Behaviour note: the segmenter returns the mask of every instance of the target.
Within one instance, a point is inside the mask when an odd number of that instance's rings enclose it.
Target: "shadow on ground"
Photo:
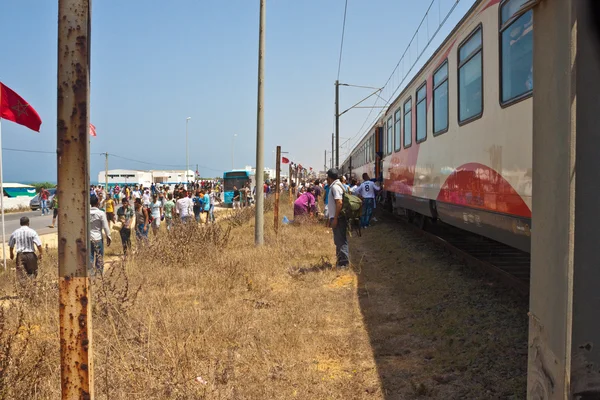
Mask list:
[[[434,399],[524,399],[526,390],[527,345],[527,300],[475,271],[468,269],[435,245],[430,244],[410,229],[394,221],[381,221],[363,232],[363,236],[351,238],[351,256],[358,275],[357,295],[380,378],[382,397],[387,400],[423,398]]]

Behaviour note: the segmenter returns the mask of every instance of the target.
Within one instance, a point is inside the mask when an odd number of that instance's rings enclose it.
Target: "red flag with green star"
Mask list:
[[[0,118],[9,120],[21,125],[23,125],[34,131],[39,132],[42,121],[40,117],[33,107],[16,93],[5,85],[0,82]]]

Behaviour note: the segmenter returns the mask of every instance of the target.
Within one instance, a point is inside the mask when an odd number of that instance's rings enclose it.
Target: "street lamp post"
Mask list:
[[[234,134],[232,138],[232,147],[231,151],[232,155],[232,171],[234,168],[234,147],[235,139],[237,136],[237,134]]]
[[[184,178],[186,182],[186,187],[189,182],[188,175],[187,175],[189,168],[189,160],[188,141],[188,123],[191,118],[192,117],[187,117],[186,120],[186,168],[184,176],[186,178]]]

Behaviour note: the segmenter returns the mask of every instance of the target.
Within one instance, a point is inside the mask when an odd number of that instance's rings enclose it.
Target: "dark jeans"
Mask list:
[[[349,265],[349,247],[347,237],[347,221],[344,217],[339,217],[337,226],[333,229],[333,233],[334,243],[336,247],[337,267],[343,267]],[[330,225],[334,219],[330,218]]]
[[[120,230],[120,234],[123,248],[124,255],[127,255],[127,251],[131,248],[131,229],[129,228],[123,228]]]
[[[36,254],[31,252],[25,253],[17,253],[16,258],[16,264],[17,278],[21,281],[27,276],[32,277],[36,277],[38,270],[38,259]]]
[[[367,227],[369,226],[373,211],[375,200],[374,198],[365,198],[367,199],[363,199],[362,212],[362,214],[360,220],[360,226],[363,227]]]

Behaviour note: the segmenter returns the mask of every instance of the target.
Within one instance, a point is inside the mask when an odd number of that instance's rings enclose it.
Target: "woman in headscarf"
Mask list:
[[[294,203],[294,220],[305,218],[307,216],[313,216],[316,209],[316,203],[314,195],[314,187],[310,187],[296,199]]]

